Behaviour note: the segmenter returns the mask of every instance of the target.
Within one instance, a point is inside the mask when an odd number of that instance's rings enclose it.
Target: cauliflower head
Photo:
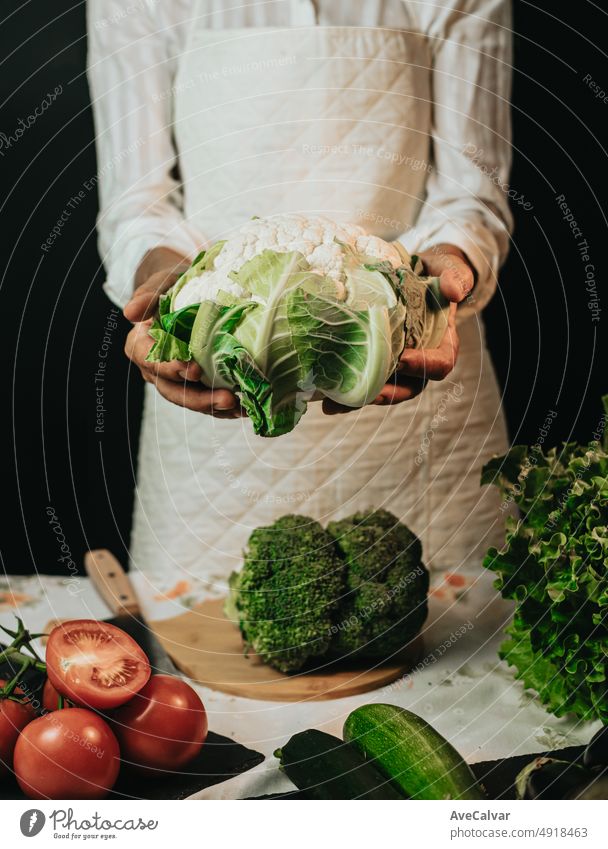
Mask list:
[[[205,385],[235,390],[258,435],[277,436],[291,431],[305,412],[308,401],[325,397],[350,407],[362,407],[373,400],[394,371],[404,344],[437,345],[447,325],[447,304],[440,295],[438,279],[418,277],[417,257],[410,257],[401,245],[388,243],[353,224],[335,222],[325,217],[287,214],[249,220],[229,238],[203,251],[160,302],[159,314],[149,333],[156,340],[147,357],[150,361],[195,360],[201,367]]]
[[[213,269],[205,270],[189,279],[186,285],[177,292],[174,303],[176,310],[204,300],[215,300],[219,292],[230,292],[236,296],[245,298],[252,295],[237,284],[231,276],[237,273],[245,262],[253,259],[267,249],[281,253],[297,252],[304,257],[313,273],[331,278],[337,285],[337,291],[342,298],[346,297],[344,279],[345,245],[357,253],[388,263],[395,269],[411,260],[403,247],[400,252],[394,245],[366,232],[362,227],[347,223],[337,223],[323,216],[312,217],[293,213],[270,218],[254,218],[239,229],[224,245],[214,261]]]

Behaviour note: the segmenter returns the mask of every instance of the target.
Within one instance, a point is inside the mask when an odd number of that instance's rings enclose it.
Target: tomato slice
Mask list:
[[[96,709],[112,708],[123,704],[133,697],[147,682],[151,673],[149,661],[142,649],[130,636],[120,629],[105,622],[81,619],[64,622],[55,627],[49,636],[46,649],[47,677],[57,691],[76,704]]]

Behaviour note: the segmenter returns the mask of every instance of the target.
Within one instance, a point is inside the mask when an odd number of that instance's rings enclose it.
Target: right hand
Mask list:
[[[174,404],[194,411],[222,418],[238,418],[244,415],[235,394],[225,389],[210,390],[201,384],[202,370],[194,361],[187,362],[175,361],[163,363],[147,362],[145,358],[154,343],[148,332],[161,295],[170,288],[188,265],[187,261],[175,262],[180,259],[174,252],[159,248],[150,252],[139,267],[137,281],[144,277],[143,281],[135,290],[131,299],[124,309],[124,316],[135,325],[126,337],[125,354],[139,369],[145,381],[154,384],[161,395]],[[146,269],[152,272],[146,277]]]

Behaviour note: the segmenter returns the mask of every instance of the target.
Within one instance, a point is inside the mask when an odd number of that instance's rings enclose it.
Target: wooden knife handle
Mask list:
[[[99,549],[86,552],[84,559],[85,570],[99,593],[110,607],[114,615],[125,613],[137,616],[140,612],[140,606],[129,578],[119,562],[110,551],[103,549]]]

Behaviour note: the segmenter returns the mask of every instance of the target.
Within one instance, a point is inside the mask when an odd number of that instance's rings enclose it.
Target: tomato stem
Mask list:
[[[8,662],[12,673],[17,668],[13,678],[0,689],[0,699],[5,698],[17,700],[14,694],[20,680],[27,671],[32,668],[40,672],[46,672],[46,665],[39,656],[31,644],[32,640],[43,635],[30,633],[25,627],[21,619],[17,617],[17,631],[12,631],[7,628],[0,626],[5,633],[12,638],[11,644],[0,652],[0,664]],[[27,701],[27,697],[23,699],[18,701]]]

